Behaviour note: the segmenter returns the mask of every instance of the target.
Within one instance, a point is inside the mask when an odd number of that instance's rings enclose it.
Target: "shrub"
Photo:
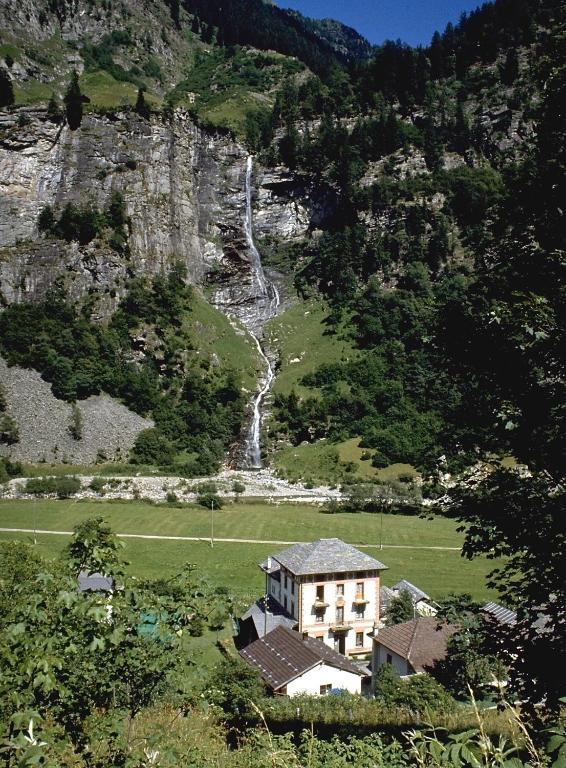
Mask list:
[[[176,503],[178,502],[178,498],[174,491],[168,491],[166,495],[166,499],[167,503],[172,504]]]
[[[68,498],[80,490],[81,486],[80,480],[75,477],[65,476],[61,477],[31,478],[27,480],[25,487],[25,492],[34,495],[51,495],[55,494],[61,499]]]
[[[211,508],[213,504],[215,509],[221,509],[223,506],[223,502],[221,498],[216,494],[210,493],[206,493],[197,495],[197,503],[205,508]]]
[[[14,477],[20,477],[24,475],[22,466],[20,462],[13,462],[4,457],[0,457],[0,483],[3,483]]]
[[[94,477],[90,483],[88,487],[95,492],[100,494],[104,493],[106,485],[106,480],[101,477]]]
[[[246,487],[242,482],[238,481],[234,481],[233,486],[232,484],[232,489],[235,494],[241,494],[245,492],[246,488]]]
[[[75,477],[61,477],[56,479],[56,495],[61,499],[68,498],[78,492],[81,488],[81,483],[79,479]]]
[[[156,428],[151,428],[142,431],[139,435],[133,448],[131,460],[133,464],[166,465],[172,463],[175,455],[175,451],[171,442]]]
[[[76,403],[71,404],[71,419],[69,427],[69,431],[74,440],[78,441],[82,439],[83,435],[83,422],[82,415]]]
[[[5,443],[9,445],[17,443],[20,439],[19,430],[17,423],[13,417],[5,413],[0,416],[0,443]]]

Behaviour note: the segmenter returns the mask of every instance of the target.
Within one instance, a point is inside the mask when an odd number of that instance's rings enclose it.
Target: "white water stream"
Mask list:
[[[252,194],[253,156],[248,156],[247,163],[245,188],[246,198],[245,221],[245,231],[251,262],[253,286],[255,290],[259,311],[257,316],[258,326],[252,330],[248,329],[256,344],[259,354],[265,365],[265,373],[260,383],[259,390],[254,397],[253,404],[253,417],[246,440],[245,462],[247,467],[253,469],[258,469],[262,467],[260,442],[261,436],[261,408],[263,400],[271,388],[275,375],[272,365],[260,341],[265,323],[276,315],[280,306],[280,295],[275,284],[266,277],[261,261],[260,255],[255,245],[253,235]]]

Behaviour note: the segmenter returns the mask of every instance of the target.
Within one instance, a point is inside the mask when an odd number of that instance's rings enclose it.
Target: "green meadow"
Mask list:
[[[126,539],[124,550],[131,574],[141,577],[155,577],[174,573],[186,562],[194,563],[199,574],[216,584],[228,587],[242,605],[262,593],[263,577],[257,566],[262,559],[284,548],[285,544],[253,543],[260,541],[308,541],[323,537],[338,537],[353,544],[372,545],[366,550],[389,567],[383,574],[383,582],[390,585],[405,577],[437,599],[450,591],[469,592],[478,600],[495,597],[485,586],[485,577],[495,564],[484,559],[469,561],[462,558],[459,549],[463,539],[454,521],[438,517],[430,519],[397,515],[326,513],[316,507],[305,505],[254,503],[229,504],[214,513],[214,546],[210,543],[211,511],[192,504],[181,508],[136,502],[36,500],[38,501],[0,501],[0,527],[69,531],[82,520],[95,515],[103,516],[117,533],[148,535],[198,537],[199,541]],[[49,556],[57,556],[69,537],[39,533],[37,537],[37,549]],[[33,540],[33,534],[0,532],[0,539]],[[220,542],[222,538],[252,540],[248,542]]]

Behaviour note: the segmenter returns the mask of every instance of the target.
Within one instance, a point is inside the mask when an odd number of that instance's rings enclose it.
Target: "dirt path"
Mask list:
[[[117,537],[124,538],[163,541],[174,541],[209,542],[211,537],[199,537],[164,535],[142,534],[118,533]],[[361,548],[426,550],[455,551],[460,551],[460,547],[408,545],[376,544],[361,544],[355,543],[352,545]],[[214,537],[214,541],[221,543],[284,545],[290,545],[301,542],[294,541],[235,538],[228,538]],[[44,534],[48,535],[71,536],[73,531],[63,531],[22,528],[8,528],[0,527],[0,533],[24,533],[40,535]]]

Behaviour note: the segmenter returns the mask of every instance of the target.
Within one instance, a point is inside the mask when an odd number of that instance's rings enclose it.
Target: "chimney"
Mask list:
[[[268,556],[267,561],[267,567],[268,571],[271,570],[272,565],[272,561],[271,556]]]

